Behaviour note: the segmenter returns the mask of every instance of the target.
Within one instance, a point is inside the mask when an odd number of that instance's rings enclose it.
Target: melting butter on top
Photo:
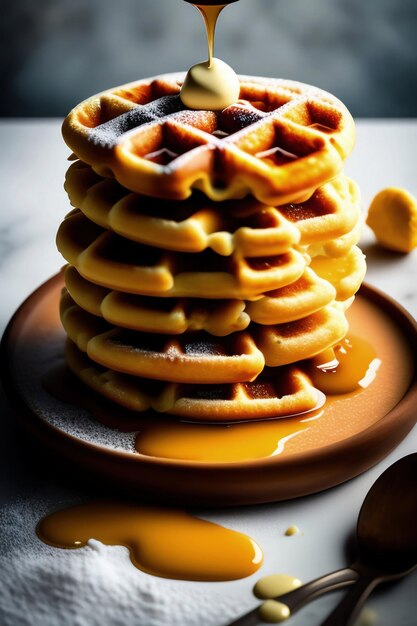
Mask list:
[[[262,550],[251,538],[243,534],[192,516],[182,511],[125,503],[120,503],[102,500],[78,505],[50,514],[38,524],[37,533],[41,540],[53,546],[63,548],[79,548],[85,546],[89,539],[96,539],[108,545],[122,545],[129,549],[131,561],[140,570],[161,577],[186,580],[215,581],[235,580],[249,576],[259,569],[263,560]]]
[[[226,4],[212,5],[195,4],[203,16],[206,26],[209,57],[207,61],[194,65],[188,72],[181,90],[180,96],[183,103],[189,108],[199,110],[222,110],[239,99],[240,85],[238,77],[230,66],[213,56],[215,30],[218,17]]]

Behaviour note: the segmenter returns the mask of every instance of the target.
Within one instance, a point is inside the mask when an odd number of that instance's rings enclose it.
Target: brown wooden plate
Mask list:
[[[213,462],[149,456],[135,452],[133,447],[134,435],[127,427],[117,431],[102,423],[98,424],[85,410],[53,398],[42,386],[42,373],[57,363],[62,363],[65,337],[59,321],[58,303],[64,277],[60,273],[51,278],[26,299],[13,316],[3,336],[0,355],[1,375],[5,390],[19,422],[30,435],[42,455],[44,447],[72,471],[88,475],[99,484],[138,496],[191,505],[228,505],[261,503],[289,499],[313,493],[337,485],[358,475],[374,465],[399,444],[415,424],[417,416],[417,325],[414,319],[395,301],[369,285],[362,285],[357,301],[368,303],[383,311],[392,324],[393,330],[406,341],[412,364],[402,397],[383,416],[372,419],[372,409],[368,411],[370,418],[356,424],[352,432],[344,430],[346,420],[336,427],[326,429],[324,421],[316,437],[294,438],[284,453],[261,458],[228,462]]]

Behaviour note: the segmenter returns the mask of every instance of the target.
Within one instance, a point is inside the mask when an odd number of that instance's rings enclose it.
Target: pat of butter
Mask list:
[[[284,536],[293,536],[300,533],[300,531],[298,527],[295,525],[291,525],[293,526],[288,527],[284,534],[286,535]]]
[[[259,617],[263,622],[268,623],[279,623],[286,620],[290,617],[290,610],[288,606],[280,602],[272,600],[268,600],[263,603],[259,609],[258,613]]]
[[[263,577],[257,581],[253,590],[255,596],[261,599],[271,599],[287,593],[301,586],[302,582],[298,578],[285,574],[271,574]]]
[[[367,223],[373,231],[379,244],[388,249],[399,252],[407,253],[417,246],[417,200],[408,192],[401,188],[392,187],[384,189],[376,195],[370,206],[367,219]]]
[[[221,110],[234,103],[239,99],[240,89],[240,83],[238,77],[230,66],[219,59],[213,58],[211,64],[207,61],[193,66],[188,72],[181,90],[180,95],[182,101],[188,108],[196,110]]]

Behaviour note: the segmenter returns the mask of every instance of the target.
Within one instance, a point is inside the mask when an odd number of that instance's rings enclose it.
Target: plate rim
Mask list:
[[[56,451],[66,441],[71,441],[73,445],[80,446],[86,451],[116,460],[150,468],[154,467],[164,470],[172,468],[191,470],[210,473],[223,472],[234,475],[238,469],[246,473],[252,471],[279,467],[282,472],[292,471],[301,465],[312,468],[326,456],[328,462],[335,461],[340,453],[344,455],[361,451],[363,446],[373,444],[367,466],[334,483],[339,484],[365,471],[382,459],[403,440],[417,421],[417,322],[407,310],[390,296],[374,286],[363,283],[358,293],[382,308],[396,324],[409,341],[414,362],[414,370],[410,384],[403,396],[395,406],[376,422],[363,430],[339,441],[301,452],[295,452],[287,457],[269,457],[229,462],[216,462],[148,456],[133,452],[108,448],[99,444],[86,441],[62,430],[39,415],[27,405],[17,389],[11,369],[8,365],[9,360],[13,355],[13,339],[19,335],[19,330],[28,308],[32,308],[33,303],[41,302],[45,294],[63,282],[63,271],[61,270],[39,286],[25,299],[12,316],[3,334],[0,345],[0,377],[7,398],[19,424],[41,438],[44,444]],[[382,445],[386,431],[393,435],[381,451],[377,444]],[[397,426],[392,434],[393,421]],[[258,502],[274,501],[262,499]]]

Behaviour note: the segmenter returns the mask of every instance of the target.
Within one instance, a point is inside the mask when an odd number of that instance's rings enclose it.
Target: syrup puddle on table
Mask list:
[[[58,548],[76,549],[87,545],[89,539],[95,539],[107,545],[119,545],[127,547],[134,566],[147,573],[166,578],[196,581],[224,581],[245,578],[258,570],[264,560],[262,550],[253,539],[241,533],[193,516],[183,511],[166,508],[103,500],[99,500],[74,506],[52,513],[41,520],[37,528],[38,537],[44,542]]]

